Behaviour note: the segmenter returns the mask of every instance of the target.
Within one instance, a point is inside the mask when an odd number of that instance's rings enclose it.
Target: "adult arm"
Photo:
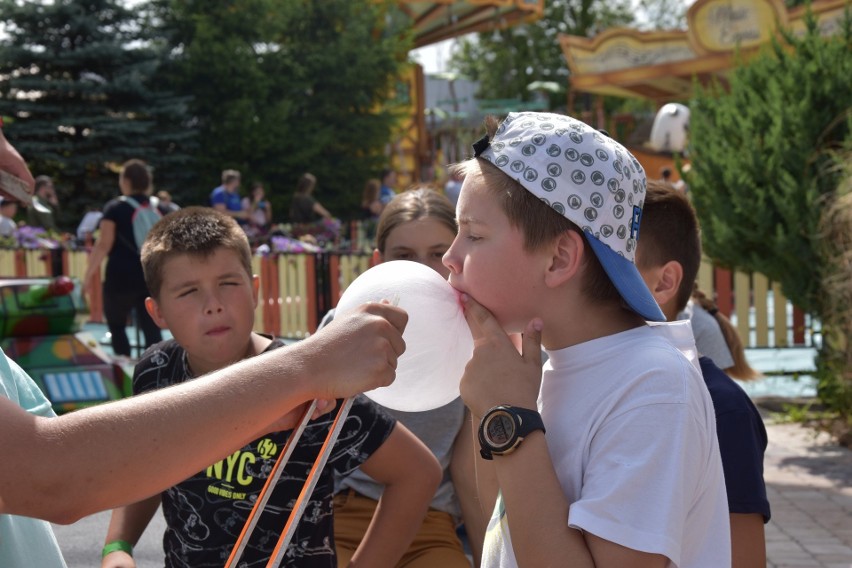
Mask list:
[[[100,229],[99,236],[93,248],[88,257],[88,262],[83,284],[83,292],[91,296],[96,282],[95,276],[100,272],[102,263],[111,250],[115,242],[116,230],[116,225],[114,221],[104,218],[100,221]]]
[[[369,203],[368,208],[371,213],[376,216],[380,215],[384,207],[384,205],[380,200],[376,199]]]
[[[34,187],[34,179],[25,162],[19,153],[5,137],[0,127],[0,169],[5,171],[21,179],[28,187],[31,195]],[[1,127],[3,122],[0,122]]]
[[[126,541],[132,545],[136,545],[159,507],[161,500],[160,496],[156,495],[147,499],[116,509],[112,513],[106,537],[105,544],[120,540]],[[102,558],[101,568],[134,568],[136,564],[132,556],[123,551],[115,551]]]
[[[569,503],[559,482],[543,432],[537,431],[526,437],[517,450],[508,455],[494,456],[493,461],[511,535],[515,557],[518,566],[551,566],[556,558],[564,566],[564,559],[571,559],[571,567],[664,567],[668,560],[660,555],[644,553],[569,527],[568,523]],[[474,339],[474,354],[467,366],[461,384],[461,394],[474,416],[482,416],[494,405],[505,404],[532,409],[536,408],[541,376],[541,320],[532,320],[524,332],[521,354],[489,312],[469,297],[465,297],[465,315]]]
[[[72,523],[83,516],[150,497],[228,455],[246,439],[298,405],[312,399],[335,400],[392,383],[398,356],[405,350],[401,334],[407,320],[405,312],[388,304],[366,304],[296,345],[262,354],[192,381],[151,393],[80,410],[51,419],[32,416],[7,399],[0,396],[0,451],[5,458],[0,462],[0,513],[23,515],[63,523]]]
[[[313,206],[313,211],[317,214],[321,216],[326,219],[331,219],[333,218],[330,212],[322,206],[319,202],[315,202]]]
[[[350,563],[350,567],[394,566],[399,562],[421,525],[429,505],[441,480],[442,474],[441,467],[431,451],[398,421],[388,438],[361,466],[362,471],[385,486],[372,520]]]
[[[213,204],[213,208],[218,211],[233,218],[238,219],[247,219],[249,215],[248,209],[241,207],[240,211],[228,209],[224,203],[217,203],[219,202]]]

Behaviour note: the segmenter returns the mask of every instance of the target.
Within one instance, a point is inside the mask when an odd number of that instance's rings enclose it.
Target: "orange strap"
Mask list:
[[[266,567],[271,568],[278,566],[292,538],[318,480],[320,474],[325,465],[355,398],[350,398],[344,400],[331,427],[318,456],[295,503]],[[226,563],[224,568],[235,568],[244,551],[271,494],[316,407],[316,401],[312,402],[301,418],[297,429],[293,431],[262,489],[257,501],[251,511]]]

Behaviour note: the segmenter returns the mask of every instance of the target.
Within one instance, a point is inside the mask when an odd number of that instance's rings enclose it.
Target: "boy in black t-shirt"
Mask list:
[[[713,401],[730,515],[732,562],[734,568],[766,566],[764,527],[771,516],[763,476],[763,460],[768,441],[765,428],[758,411],[744,390],[709,358],[701,355],[699,362],[704,380]],[[637,245],[636,260],[640,273],[668,319],[672,321],[685,306],[691,295],[701,259],[701,245],[698,221],[689,200],[680,192],[662,182],[648,181],[642,219],[642,237]]]
[[[136,366],[132,384],[136,394],[187,381],[235,362],[283,346],[281,341],[252,331],[259,281],[252,274],[248,239],[233,219],[212,209],[192,207],[168,215],[152,229],[142,250],[142,262],[151,296],[145,306],[158,325],[169,328],[175,338],[150,347]],[[332,471],[345,474],[359,466],[389,488],[373,521],[373,530],[356,553],[365,566],[395,565],[417,530],[440,479],[440,466],[427,448],[408,431],[365,398],[359,397],[354,403],[282,562],[283,566],[336,567],[332,511]],[[167,567],[221,567],[225,563],[260,492],[294,425],[289,415],[228,456],[159,495],[113,511],[102,567],[134,566],[125,549],[137,541],[162,499],[167,528],[164,540]],[[308,424],[269,500],[241,560],[248,565],[266,565],[310,469],[335,417],[328,413]],[[240,393],[234,392],[233,404],[240,404]]]

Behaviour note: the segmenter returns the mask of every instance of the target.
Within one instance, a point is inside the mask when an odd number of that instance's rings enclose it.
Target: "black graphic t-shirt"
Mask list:
[[[221,461],[163,492],[162,500],[167,529],[164,537],[165,563],[168,568],[186,568],[223,567],[260,492],[291,432],[271,432],[253,441]],[[359,466],[385,442],[396,421],[361,395],[355,401],[280,566],[337,568],[333,537],[332,496],[334,473],[347,474]],[[309,423],[288,462],[264,510],[240,561],[240,567],[265,566],[275,546],[336,415],[336,410]],[[133,381],[133,393],[142,393],[192,379],[185,350],[172,339],[150,347],[136,366]],[[275,339],[266,351],[284,346],[281,341]],[[240,404],[239,393],[234,392],[234,404]]]

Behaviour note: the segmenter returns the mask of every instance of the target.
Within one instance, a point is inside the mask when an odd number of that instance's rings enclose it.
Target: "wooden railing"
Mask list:
[[[341,293],[360,274],[371,266],[371,256],[364,253],[332,253],[278,254],[253,257],[252,268],[260,279],[259,301],[255,316],[255,329],[278,336],[301,338],[315,332],[323,314],[336,305]],[[698,278],[700,288],[710,297],[715,297],[719,309],[734,321],[747,347],[773,347],[812,346],[818,330],[817,322],[792,305],[783,295],[779,285],[756,273],[731,272],[713,265],[711,261],[705,260],[701,266]],[[84,251],[48,251],[38,250],[0,250],[0,275],[7,277],[44,277],[52,275],[53,254],[61,254],[63,274],[83,280],[89,254]],[[96,292],[89,300],[90,321],[103,322],[102,299],[99,285]]]

